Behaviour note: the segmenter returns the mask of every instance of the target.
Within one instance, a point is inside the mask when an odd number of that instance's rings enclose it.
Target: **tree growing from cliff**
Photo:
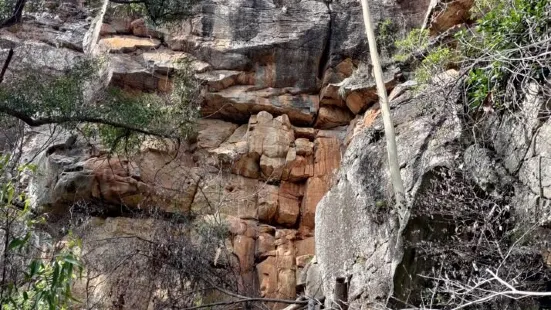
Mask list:
[[[3,154],[0,158],[0,300],[1,310],[38,309],[66,309],[72,299],[71,292],[71,285],[82,269],[77,253],[79,249],[79,242],[67,237],[63,246],[49,244],[36,228],[42,221],[40,217],[32,213],[30,203],[20,189],[21,174],[34,172],[34,168],[29,165],[21,166],[15,171],[10,171],[9,156]],[[43,243],[38,245],[39,240]]]
[[[107,146],[114,149],[124,144],[125,148],[137,144],[147,135],[168,138],[185,138],[192,132],[194,120],[198,117],[197,99],[198,86],[191,69],[187,66],[176,74],[173,84],[173,90],[167,94],[132,94],[113,88],[94,89],[94,82],[101,79],[102,64],[101,60],[87,59],[78,63],[61,74],[49,77],[36,75],[30,67],[0,84],[0,113],[17,118],[32,127],[53,124],[61,125],[72,130],[79,129],[88,136],[100,136]],[[9,65],[10,56],[7,57],[5,68]]]

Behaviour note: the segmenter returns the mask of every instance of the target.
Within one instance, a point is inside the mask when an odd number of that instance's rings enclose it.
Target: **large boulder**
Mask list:
[[[352,141],[348,148],[339,174],[335,184],[318,205],[316,212],[316,253],[323,282],[324,293],[330,304],[337,276],[349,279],[348,301],[351,307],[367,309],[387,300],[392,291],[394,272],[402,257],[401,235],[410,213],[392,209],[393,202],[392,189],[388,172],[386,146],[384,139],[380,139],[383,129],[380,117],[369,127],[363,129]],[[399,161],[402,175],[410,202],[414,200],[416,192],[423,180],[423,176],[434,168],[442,166],[449,167],[453,166],[457,150],[449,145],[461,135],[461,124],[455,112],[458,95],[457,88],[450,93],[450,89],[439,85],[434,85],[421,94],[415,95],[410,91],[392,102],[393,112],[396,128]],[[405,95],[409,100],[403,100]]]

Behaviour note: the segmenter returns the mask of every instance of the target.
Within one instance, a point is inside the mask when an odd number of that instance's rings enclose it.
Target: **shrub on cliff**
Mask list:
[[[551,44],[550,36],[551,28],[551,3],[546,0],[476,0],[471,11],[473,25],[464,25],[464,29],[458,32],[450,39],[451,33],[445,33],[436,38],[429,38],[428,30],[413,29],[409,35],[395,43],[398,52],[394,57],[395,61],[407,63],[415,69],[415,78],[421,83],[425,83],[436,73],[452,66],[462,68],[466,76],[466,90],[468,105],[472,110],[482,106],[495,109],[506,108],[514,108],[514,103],[523,98],[523,91],[529,83],[534,82],[540,84],[549,77],[551,70],[551,55],[548,51]]]
[[[548,0],[521,0],[491,1],[486,0],[484,4],[477,7],[486,14],[481,15],[475,26],[457,34],[458,44],[464,59],[468,74],[467,81],[467,90],[469,105],[474,108],[484,105],[491,106],[495,108],[512,108],[511,104],[522,97],[521,89],[531,82],[541,83],[549,76],[551,55],[548,51],[551,43],[549,35],[551,28],[551,5]]]
[[[21,166],[14,171],[10,171],[10,157],[3,154],[0,158],[0,241],[1,245],[0,250],[0,302],[2,310],[51,309],[67,309],[72,300],[71,291],[72,283],[79,275],[82,270],[82,266],[78,256],[80,246],[78,241],[68,237],[62,242],[55,245],[44,239],[50,239],[36,229],[43,221],[42,217],[32,213],[29,202],[20,190],[20,184],[21,174],[32,173],[35,169],[31,166]]]
[[[78,130],[90,137],[100,137],[106,146],[113,150],[129,149],[138,146],[147,135],[169,138],[185,138],[192,132],[194,121],[198,115],[196,103],[198,86],[190,68],[180,70],[174,79],[172,92],[168,94],[133,94],[110,88],[97,90],[92,86],[100,77],[102,62],[97,60],[84,60],[60,75],[50,77],[35,74],[30,68],[0,85],[0,112],[19,119],[31,127],[52,124],[61,125],[71,130]]]

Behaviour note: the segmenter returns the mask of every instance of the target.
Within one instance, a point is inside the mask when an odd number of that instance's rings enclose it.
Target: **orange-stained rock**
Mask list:
[[[146,21],[142,18],[134,20],[130,23],[130,27],[133,35],[141,37],[146,37],[161,38],[162,34],[159,32],[147,26]]]
[[[470,10],[473,5],[475,1],[473,0],[455,0],[449,1],[444,5],[444,9],[434,13],[430,21],[428,21],[430,34],[431,36],[439,34],[451,28],[456,25],[462,24],[469,20],[471,15]]]
[[[174,146],[170,143],[155,146],[150,145],[148,149],[143,151],[137,159],[137,163],[140,170],[140,180],[151,186],[153,193],[151,199],[166,212],[188,213],[197,190],[197,185],[199,178],[197,172],[192,168],[194,165],[191,154],[180,149],[176,157],[173,152]],[[162,150],[170,150],[170,152],[166,152]]]
[[[234,236],[233,245],[233,250],[239,260],[240,266],[240,272],[243,274],[252,271],[254,268],[255,241],[253,238],[241,235]]]
[[[379,115],[380,113],[380,109],[379,107],[375,107],[372,109],[368,110],[364,116],[363,121],[363,127],[365,128],[367,128],[371,127]]]
[[[355,69],[355,66],[352,60],[353,59],[348,58],[346,59],[340,63],[335,67],[336,71],[346,77],[350,77]]]
[[[350,93],[346,98],[346,105],[352,113],[357,114],[362,113],[369,106],[377,102],[378,98],[377,92],[375,87],[370,87],[372,88],[367,88],[360,91],[355,91]]]
[[[293,241],[284,239],[278,239],[275,243],[277,246],[276,252],[277,264],[278,269],[295,269],[295,251]]]
[[[350,123],[347,129],[346,135],[343,143],[346,148],[349,145],[353,138],[356,134],[362,128],[363,122],[363,116],[361,115],[357,115]]]
[[[278,246],[287,242],[287,241],[291,241],[296,239],[297,237],[297,231],[293,229],[279,229],[277,230],[276,231],[275,236],[277,240],[276,242]],[[294,249],[289,248],[288,251],[294,251]],[[288,252],[291,253],[295,253],[293,252]]]
[[[163,77],[159,77],[158,82],[157,88],[160,92],[167,93],[172,91],[173,89],[173,83],[172,79],[165,76],[161,76]]]
[[[237,217],[231,216],[223,216],[219,217],[214,215],[208,215],[204,217],[203,216],[203,220],[217,224],[221,221],[227,225],[229,232],[233,235],[241,235],[252,238],[256,238],[258,234],[257,231],[257,225],[255,221],[244,220]]]
[[[277,241],[282,242],[277,246],[276,253],[277,251],[276,262],[278,270],[278,297],[287,299],[292,298],[296,295],[296,253],[293,242],[290,238],[295,236],[295,231],[283,230],[276,232],[276,237],[281,236]]]
[[[280,269],[278,272],[278,298],[285,299],[292,299],[296,298],[296,273],[294,268],[292,269]]]
[[[315,141],[314,171],[314,176],[320,177],[331,176],[337,171],[340,166],[341,158],[341,144],[339,140],[335,138],[317,138]]]
[[[276,257],[268,257],[256,266],[258,276],[260,284],[259,288],[260,290],[260,295],[267,298],[276,297],[278,289],[278,273],[276,265]]]
[[[313,176],[314,172],[313,156],[311,155],[306,157],[295,155],[293,159],[287,158],[286,166],[283,172],[282,179],[293,182],[299,182],[303,181],[312,176]]]
[[[259,188],[259,182],[256,180],[229,174],[216,174],[203,176],[203,180],[199,184],[200,188],[195,195],[191,208],[192,213],[198,215],[218,213],[235,216],[245,219],[257,219],[257,195]]]
[[[248,120],[251,115],[264,111],[276,115],[287,115],[293,124],[299,126],[310,126],[313,122],[319,106],[319,96],[306,94],[289,94],[286,89],[265,88],[261,89],[257,89],[253,86],[247,85],[237,85],[215,92],[207,92],[203,99],[201,113],[206,116],[239,122],[244,122]]]
[[[279,207],[277,211],[276,222],[279,224],[286,226],[293,226],[296,222],[300,213],[300,201],[296,197],[288,196],[279,196]]]
[[[315,255],[315,239],[314,237],[310,237],[302,240],[299,240],[295,241],[296,254],[297,258],[298,256],[311,255]]]
[[[375,80],[372,73],[372,66],[363,64],[362,64],[354,71],[353,75],[343,81],[339,84],[341,87],[341,92],[346,101],[346,105],[353,114],[358,114],[362,113],[370,106],[378,101],[377,90]],[[386,90],[389,92],[396,86],[401,79],[402,75],[399,69],[391,67],[384,71],[383,76]]]
[[[294,132],[295,134],[295,138],[304,138],[309,140],[312,141],[315,139],[317,133],[317,129],[309,127],[293,127]]]
[[[84,163],[84,169],[92,171],[94,176],[91,191],[91,197],[104,200],[114,203],[121,203],[133,207],[139,206],[144,200],[150,192],[150,187],[141,181],[140,172],[139,167],[134,163],[127,160],[120,160],[116,158],[109,159],[108,158],[91,158]]]
[[[305,194],[303,199],[301,208],[302,210],[301,226],[304,226],[308,228],[313,229],[315,225],[315,213],[318,202],[319,202],[330,188],[327,178],[323,177],[316,176],[308,179],[306,183]]]
[[[275,243],[275,238],[271,234],[265,233],[261,233],[260,235],[259,233],[256,243],[256,257],[258,257],[269,256],[266,254],[275,253],[272,251],[276,250]]]
[[[130,18],[115,18],[108,21],[109,25],[119,34],[131,34],[131,27],[130,25],[132,21]]]
[[[303,185],[289,182],[281,182],[280,184],[279,191],[279,195],[282,196],[288,196],[300,198],[304,196],[304,187]]]
[[[272,158],[285,158],[289,149],[289,148],[294,141],[294,132],[288,117],[284,115],[275,118],[270,114],[266,112],[261,112],[255,116],[257,117],[251,117],[249,124],[248,142],[249,144],[249,153],[255,153],[261,155],[265,155]]]
[[[238,158],[233,164],[232,169],[232,173],[243,176],[248,178],[252,178],[257,179],[261,176],[260,172],[259,157],[255,154],[247,154]]]
[[[279,192],[279,188],[277,186],[265,184],[260,190],[258,196],[258,219],[263,222],[267,223],[271,223],[278,211]]]
[[[339,93],[339,86],[335,84],[329,84],[323,88],[320,93],[320,105],[323,106],[336,106],[342,108],[346,108],[346,105],[344,101],[341,97]]]
[[[275,227],[265,224],[261,224],[257,226],[257,230],[259,234],[264,233],[270,234],[271,235],[275,235],[276,230]]]
[[[353,114],[347,109],[342,109],[337,107],[331,106],[322,106],[319,111],[315,126],[317,128],[328,129],[340,126],[347,125],[353,117]]]
[[[108,37],[101,39],[98,44],[104,49],[112,53],[129,53],[137,50],[138,49],[145,50],[149,50],[154,49],[160,46],[161,42],[159,40],[150,38],[144,38],[132,36],[117,36]]]
[[[103,23],[101,26],[100,32],[100,36],[113,35],[117,33],[117,31],[113,26],[109,24]]]

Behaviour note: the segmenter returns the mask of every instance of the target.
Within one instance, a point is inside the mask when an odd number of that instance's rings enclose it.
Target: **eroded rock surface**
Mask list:
[[[383,129],[380,117],[370,126],[359,132],[349,146],[335,184],[319,204],[316,213],[316,251],[320,271],[323,279],[324,292],[333,292],[336,277],[349,278],[349,294],[348,300],[353,308],[367,309],[385,301],[392,288],[394,272],[402,256],[401,234],[404,223],[400,219],[398,213],[388,207],[392,202],[392,193],[386,160],[386,152],[384,140],[377,137]],[[396,124],[398,155],[408,196],[412,201],[425,173],[436,167],[443,166],[453,166],[456,150],[448,145],[460,137],[462,125],[456,115],[452,112],[457,101],[458,91],[451,97],[446,97],[446,87],[434,86],[422,94],[412,97],[411,90],[403,94],[412,99],[397,98],[391,103]]]

